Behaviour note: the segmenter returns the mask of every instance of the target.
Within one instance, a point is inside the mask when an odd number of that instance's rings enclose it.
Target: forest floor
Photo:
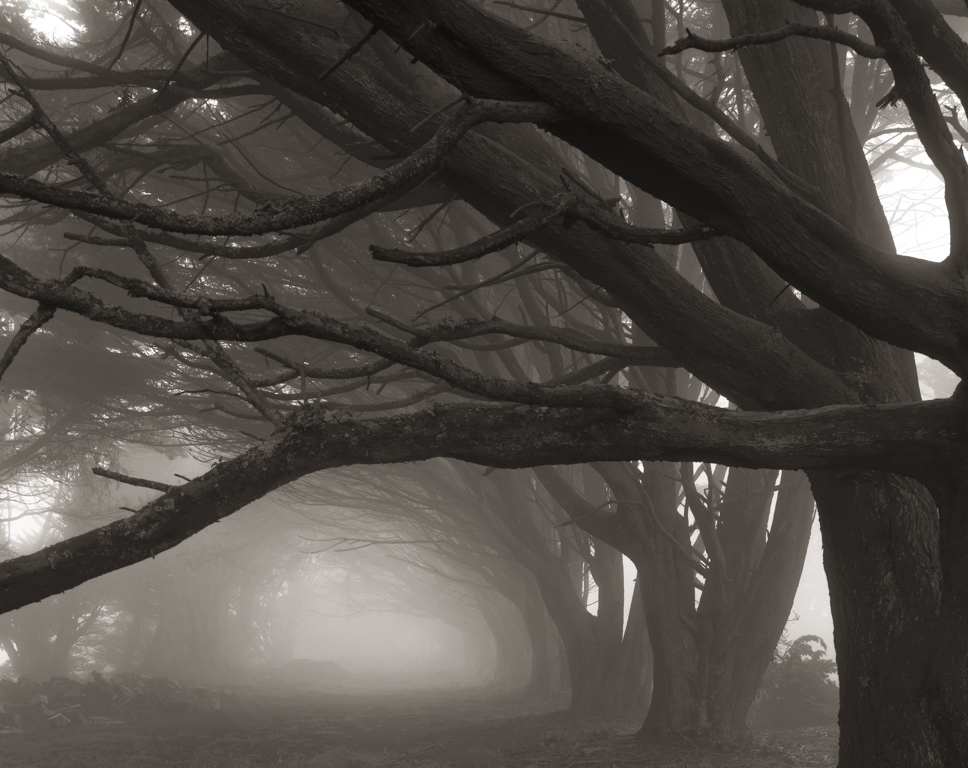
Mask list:
[[[580,718],[558,710],[556,702],[537,703],[467,689],[381,693],[278,691],[270,693],[241,692],[237,700],[217,711],[128,722],[100,719],[81,725],[49,730],[42,733],[0,732],[0,768],[255,768],[267,765],[282,768],[601,768],[636,766],[655,768],[752,768],[836,766],[837,738],[836,728],[814,728],[758,734],[748,749],[642,745],[632,738],[642,717]]]

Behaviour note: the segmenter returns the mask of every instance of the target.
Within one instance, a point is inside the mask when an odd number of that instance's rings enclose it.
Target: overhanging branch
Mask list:
[[[312,408],[298,412],[284,429],[239,456],[219,464],[200,477],[166,492],[131,516],[28,555],[0,563],[0,614],[78,585],[91,578],[159,554],[269,492],[311,472],[348,465],[397,463],[444,457],[505,468],[594,461],[662,461],[707,460],[728,465],[782,468],[862,468],[906,473],[932,471],[963,449],[966,416],[962,402],[953,400],[890,406],[835,406],[809,411],[754,413],[731,411],[671,398],[649,396],[636,411],[622,412],[605,408],[562,409],[522,406],[438,406],[420,413],[365,420]]]

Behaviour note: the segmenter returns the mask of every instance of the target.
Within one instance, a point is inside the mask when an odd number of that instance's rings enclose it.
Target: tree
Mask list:
[[[147,278],[81,264],[64,277],[25,258],[0,260],[0,288],[40,305],[17,344],[53,312],[70,312],[124,331],[191,347],[181,359],[222,375],[271,428],[254,434],[255,445],[181,486],[154,485],[163,495],[134,516],[0,566],[0,607],[12,609],[170,547],[250,501],[306,473],[348,464],[398,462],[442,456],[502,467],[609,461],[705,461],[739,467],[806,470],[818,506],[834,613],[841,686],[841,762],[845,765],[946,765],[968,762],[968,592],[964,397],[920,404],[912,350],[939,361],[960,376],[965,372],[965,258],[968,168],[947,127],[964,128],[942,108],[920,58],[959,100],[966,89],[966,45],[927,0],[785,1],[723,0],[731,40],[683,39],[672,51],[737,49],[759,113],[745,131],[716,105],[677,81],[660,62],[666,27],[662,3],[646,30],[633,3],[576,0],[586,26],[585,49],[553,39],[550,22],[530,31],[466,0],[348,0],[365,21],[318,3],[255,4],[208,0],[175,3],[191,23],[251,68],[256,91],[273,94],[308,126],[337,143],[369,140],[368,158],[391,154],[405,158],[361,182],[237,211],[220,199],[210,215],[178,203],[161,183],[126,198],[105,184],[106,158],[83,159],[122,119],[106,117],[64,138],[15,66],[4,64],[26,106],[1,136],[9,142],[36,124],[66,157],[54,184],[9,171],[0,176],[3,193],[72,211],[110,234],[85,237],[89,244],[129,246]],[[439,196],[437,186],[418,187],[440,166],[437,180],[500,228],[457,248],[375,250],[377,258],[425,267],[455,263],[526,238],[656,345],[618,350],[559,326],[535,327],[498,318],[414,325],[383,315],[388,331],[348,324],[319,311],[291,279],[299,268],[276,270],[288,280],[235,279],[173,281],[151,250],[167,247],[222,257],[239,255],[215,238],[292,231],[256,246],[263,254],[289,252],[418,191]],[[951,235],[951,255],[940,265],[896,255],[857,132],[843,89],[840,47],[887,64],[925,152],[944,180]],[[543,384],[510,379],[424,348],[494,332],[602,355],[686,369],[742,410],[729,410],[617,385]],[[296,335],[369,353],[351,358],[361,379],[399,364],[438,383],[400,394],[401,409],[438,394],[434,408],[369,418],[308,398],[298,383],[265,396],[270,387],[312,380],[308,365],[285,355],[281,374],[263,382],[243,344]],[[99,87],[159,88],[136,103],[152,116],[183,92],[175,81],[228,75],[200,64],[180,75],[178,44],[163,73],[110,75],[105,52],[65,59],[32,49],[42,61],[86,71]],[[561,157],[577,154],[621,179],[622,201],[601,200],[584,181],[560,179]],[[692,245],[715,299],[693,286],[655,243],[686,241]],[[14,156],[58,158],[48,144],[19,144]],[[685,713],[662,724],[664,734],[699,728]],[[618,206],[659,217],[630,223],[612,210]],[[856,13],[841,30],[830,15],[819,24],[816,13]],[[714,19],[697,12],[689,27],[714,32]],[[407,66],[404,52],[428,67]],[[177,311],[171,318],[148,301]]]

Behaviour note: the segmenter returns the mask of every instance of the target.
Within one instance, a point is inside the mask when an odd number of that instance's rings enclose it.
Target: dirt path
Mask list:
[[[241,695],[238,702],[220,711],[127,723],[102,722],[35,733],[0,733],[0,768],[248,768],[279,766],[286,768],[547,768],[611,768],[615,766],[722,768],[789,766],[805,768],[836,765],[836,732],[832,729],[811,729],[766,735],[749,751],[641,745],[632,738],[641,718],[578,718],[557,710],[558,702],[536,703],[467,690],[370,693],[279,692],[274,695]]]

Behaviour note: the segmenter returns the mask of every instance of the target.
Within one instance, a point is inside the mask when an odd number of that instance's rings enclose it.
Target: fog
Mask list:
[[[494,560],[501,564],[497,572],[528,579],[474,509],[436,508],[417,483],[429,474],[445,475],[454,469],[430,462],[398,472],[358,475],[352,471],[324,473],[253,504],[170,551],[0,618],[3,652],[3,674],[39,678],[137,672],[204,686],[281,684],[335,690],[498,686],[500,690],[525,687],[531,674],[533,652],[523,612],[495,589]],[[833,653],[831,622],[819,533],[816,523],[786,638],[817,634]],[[154,492],[90,478],[80,503],[57,510],[92,527],[147,502]],[[122,460],[132,474],[164,482],[205,470],[204,461],[131,447]],[[11,524],[11,537],[24,552],[42,546],[53,531],[53,513]],[[630,560],[622,558],[623,630],[628,632],[637,576]],[[560,639],[552,637],[549,653],[555,670],[546,693],[567,693]],[[66,613],[83,627],[66,651],[53,652]],[[598,614],[599,588],[586,572],[582,598],[588,615]],[[553,631],[554,623],[539,603],[533,608]],[[482,551],[486,556],[478,573],[473,564]],[[321,664],[299,667],[298,659]],[[29,646],[48,647],[42,654]]]

